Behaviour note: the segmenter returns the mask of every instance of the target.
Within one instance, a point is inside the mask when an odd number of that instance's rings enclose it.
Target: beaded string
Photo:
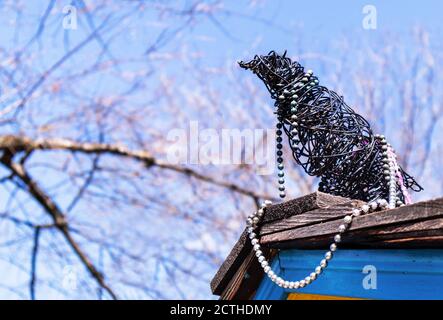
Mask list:
[[[388,205],[387,201],[383,199],[376,200],[377,201],[362,205],[360,208],[353,209],[352,214],[344,217],[343,220],[338,229],[338,233],[333,237],[333,241],[329,247],[329,250],[325,253],[324,257],[315,268],[313,272],[308,275],[303,279],[292,281],[288,281],[277,275],[270,265],[268,261],[264,256],[257,236],[257,229],[267,207],[273,203],[268,200],[263,202],[259,210],[252,215],[248,217],[247,221],[248,227],[247,231],[257,258],[266,275],[276,284],[281,287],[292,289],[297,289],[305,287],[311,283],[327,268],[329,261],[333,258],[334,252],[338,249],[338,245],[342,239],[342,234],[348,229],[352,222],[353,218],[360,216],[362,214],[375,211],[378,209],[385,209]]]
[[[280,56],[271,51],[267,56],[257,56],[249,62],[240,62],[241,67],[252,70],[265,84],[274,99],[278,122],[276,126],[276,149],[278,173],[279,194],[282,199],[286,197],[283,157],[283,131],[287,134],[294,159],[308,174],[321,177],[318,190],[341,196],[368,201],[344,217],[333,240],[323,258],[310,274],[303,279],[292,281],[285,280],[274,272],[262,252],[258,237],[258,229],[266,209],[272,202],[268,200],[264,201],[258,210],[247,218],[247,230],[256,256],[266,275],[279,286],[292,289],[302,288],[311,283],[325,270],[342,240],[342,236],[351,226],[353,219],[361,215],[380,210],[391,209],[411,202],[408,188],[418,191],[422,190],[421,186],[398,165],[395,152],[383,135],[373,135],[368,122],[345,104],[342,97],[320,85],[318,79],[311,70],[304,72],[304,68],[284,55]]]
[[[279,55],[272,51],[267,55],[263,56],[255,56],[250,62],[239,62],[242,68],[250,70],[263,81],[275,102],[275,111],[278,120],[277,129],[277,151],[280,197],[285,199],[284,173],[281,172],[284,167],[283,163],[282,136],[283,132],[287,135],[291,152],[295,162],[301,166],[308,175],[320,177],[319,190],[330,194],[368,202],[375,199],[388,199],[389,188],[383,181],[383,154],[387,150],[382,150],[382,146],[365,119],[344,102],[343,97],[321,85],[316,75],[310,70],[306,71],[299,63],[292,61],[285,54]],[[422,190],[421,186],[399,166],[396,175],[401,175],[400,185],[404,186],[403,190],[410,189],[417,191]],[[406,202],[405,192],[397,192],[398,201]]]
[[[262,203],[259,210],[247,218],[247,231],[257,258],[266,275],[275,283],[282,288],[297,289],[302,288],[312,283],[327,268],[329,261],[333,258],[334,252],[338,250],[338,246],[342,239],[342,234],[348,230],[354,218],[364,214],[398,206],[405,205],[399,201],[397,195],[397,190],[399,186],[397,173],[398,167],[394,151],[390,145],[386,143],[384,136],[376,135],[382,145],[383,155],[383,163],[384,173],[389,190],[389,196],[388,201],[384,199],[379,199],[362,205],[361,207],[353,209],[351,214],[344,217],[341,225],[339,225],[337,234],[333,238],[333,242],[330,244],[329,249],[325,254],[319,265],[315,267],[314,271],[302,279],[294,281],[288,281],[277,275],[274,270],[270,267],[269,263],[264,256],[259,243],[258,234],[258,227],[265,213],[265,209],[273,203],[267,200]],[[400,188],[400,192],[404,191]]]

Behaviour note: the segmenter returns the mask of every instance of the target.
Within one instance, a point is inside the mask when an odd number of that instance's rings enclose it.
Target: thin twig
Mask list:
[[[36,268],[37,266],[37,257],[39,246],[40,227],[36,227],[34,233],[34,243],[32,251],[31,262],[31,269],[30,290],[30,294],[31,300],[35,300],[35,289],[37,278]]]
[[[10,157],[5,153],[1,159],[1,163],[15,174],[27,187],[28,192],[44,209],[52,218],[57,228],[62,234],[72,249],[82,262],[91,275],[101,287],[107,291],[113,299],[117,299],[116,295],[109,286],[105,283],[103,275],[100,273],[71,235],[65,216],[57,205],[42,189],[32,178],[26,171],[22,165],[12,162]]]

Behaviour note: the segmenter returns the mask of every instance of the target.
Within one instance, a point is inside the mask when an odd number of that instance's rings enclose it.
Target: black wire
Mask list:
[[[382,160],[383,156],[382,145],[375,137],[368,122],[345,103],[341,96],[321,85],[309,85],[313,81],[318,81],[317,76],[311,75],[308,82],[302,80],[306,75],[303,67],[286,56],[286,51],[283,57],[272,51],[266,56],[255,56],[250,62],[238,62],[242,68],[251,70],[263,81],[275,102],[277,118],[283,123],[283,128],[288,137],[293,156],[297,164],[301,165],[307,174],[320,177],[319,190],[335,195],[367,201],[383,198],[388,199],[389,189],[384,178]],[[400,171],[406,187],[415,191],[423,190],[421,186],[408,174],[400,167]],[[297,131],[295,144],[290,143],[292,136],[291,100],[296,100]],[[288,91],[299,96],[281,99]],[[404,197],[399,188],[398,199],[404,202]]]

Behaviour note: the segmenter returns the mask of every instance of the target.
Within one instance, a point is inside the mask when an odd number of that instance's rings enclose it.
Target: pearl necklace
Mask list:
[[[274,283],[281,287],[292,289],[302,288],[311,283],[320,275],[327,266],[329,261],[333,258],[333,253],[338,249],[338,245],[341,241],[342,234],[348,229],[352,222],[353,218],[361,215],[362,214],[375,211],[377,208],[384,209],[388,206],[388,202],[383,199],[379,199],[379,200],[365,204],[358,208],[352,210],[352,214],[344,217],[343,222],[339,227],[338,232],[334,237],[329,249],[325,254],[323,258],[313,272],[303,279],[298,281],[289,281],[285,280],[276,274],[272,269],[264,256],[256,234],[258,226],[264,214],[266,207],[272,204],[272,202],[268,200],[264,201],[258,211],[248,218],[248,231],[255,254],[265,273]]]
[[[352,214],[345,216],[338,229],[338,233],[333,238],[333,242],[329,245],[329,250],[325,253],[324,257],[311,273],[303,279],[295,281],[288,281],[277,275],[270,266],[268,261],[264,256],[259,242],[257,229],[264,215],[266,208],[273,203],[267,200],[262,203],[259,210],[247,218],[247,231],[257,258],[266,275],[275,283],[282,288],[297,289],[302,288],[310,284],[327,268],[328,264],[342,239],[342,234],[348,230],[354,218],[367,213],[376,211],[378,209],[383,210],[405,205],[396,197],[398,188],[403,193],[405,200],[410,198],[403,183],[397,162],[394,150],[387,142],[383,135],[375,135],[375,137],[381,145],[383,168],[383,174],[390,190],[388,200],[382,199],[377,199],[352,210]],[[277,155],[280,198],[286,197],[284,183],[284,168],[282,154],[282,120],[277,125]],[[297,119],[294,114],[290,118],[295,122]],[[290,132],[295,136],[296,132]],[[309,70],[307,74],[312,75]]]

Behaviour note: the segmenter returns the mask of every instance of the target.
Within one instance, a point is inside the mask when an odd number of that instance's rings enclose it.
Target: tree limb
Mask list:
[[[0,136],[0,149],[8,150],[13,153],[25,151],[30,152],[34,150],[66,150],[74,152],[80,152],[88,154],[111,154],[129,158],[142,162],[149,167],[155,166],[161,168],[177,172],[199,180],[225,188],[237,193],[252,197],[256,202],[260,199],[271,199],[275,200],[275,198],[260,194],[250,190],[241,187],[233,183],[222,181],[198,172],[190,168],[178,165],[171,164],[157,159],[148,152],[143,150],[131,150],[123,146],[114,144],[98,143],[82,143],[67,139],[32,139],[25,137],[9,135]]]
[[[5,152],[0,161],[6,167],[27,186],[27,191],[44,209],[52,218],[56,227],[62,234],[72,249],[82,262],[91,275],[103,289],[107,291],[113,299],[117,299],[116,295],[109,286],[105,283],[103,275],[96,268],[73,238],[69,230],[67,222],[64,215],[61,210],[56,204],[30,176],[22,165],[12,162],[11,158],[8,154],[8,152]]]
[[[31,271],[30,290],[30,294],[31,300],[35,300],[35,295],[36,275],[37,257],[39,245],[40,228],[36,227],[34,231],[34,243],[32,251],[31,262]]]

